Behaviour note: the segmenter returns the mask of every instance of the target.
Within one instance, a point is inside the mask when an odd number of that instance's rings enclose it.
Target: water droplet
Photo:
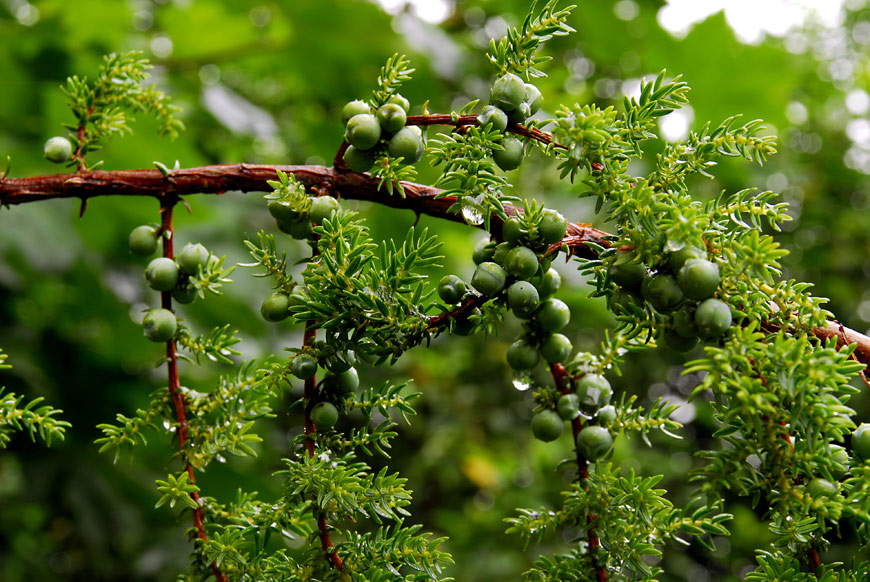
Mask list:
[[[223,456],[219,455],[216,455],[216,460],[221,463],[225,463],[226,461],[226,460]]]
[[[464,220],[470,225],[481,225],[484,221],[484,212],[482,204],[482,195],[474,197],[464,197],[462,200],[462,210],[461,210]]]
[[[171,425],[170,421],[168,419],[164,419],[163,421],[163,425],[164,429],[169,430]]]
[[[512,382],[514,387],[515,388],[520,391],[525,391],[529,389],[532,385],[532,379],[531,374],[527,371],[523,372],[518,372],[514,374]]]

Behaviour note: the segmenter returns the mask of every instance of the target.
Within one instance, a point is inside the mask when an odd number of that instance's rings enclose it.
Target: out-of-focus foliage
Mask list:
[[[410,54],[417,73],[402,89],[417,114],[428,99],[430,112],[446,112],[472,98],[486,100],[494,71],[481,53],[527,10],[527,1],[449,3],[449,17],[436,26],[418,18],[410,7],[388,15],[375,3],[358,0],[284,1],[259,4],[237,0],[107,2],[99,0],[4,1],[0,8],[0,161],[12,157],[12,176],[38,175],[58,171],[41,157],[42,143],[72,120],[59,87],[68,76],[97,70],[105,53],[140,49],[155,64],[153,81],[179,105],[186,129],[176,141],[158,138],[159,122],[139,113],[131,135],[113,138],[88,160],[105,159],[105,169],[220,163],[329,163],[341,139],[340,108],[348,100],[368,95],[382,62],[396,51]],[[73,202],[57,201],[0,210],[0,342],[15,368],[2,371],[2,385],[28,402],[43,397],[73,426],[47,450],[17,433],[0,456],[0,580],[159,580],[185,569],[184,527],[167,512],[154,512],[156,479],[164,479],[173,447],[167,437],[150,438],[133,462],[97,453],[98,425],[151,405],[151,392],[165,386],[162,371],[150,371],[161,355],[134,323],[156,299],[142,284],[140,262],[127,254],[126,237],[133,226],[158,219],[153,200],[93,200],[82,221]],[[557,103],[620,104],[644,76],[666,69],[690,84],[693,119],[717,123],[738,112],[748,121],[762,117],[777,137],[779,151],[762,167],[725,161],[691,186],[703,198],[757,184],[783,194],[793,219],[776,239],[792,252],[782,263],[786,278],[811,281],[843,323],[862,331],[870,327],[870,136],[867,53],[870,36],[870,11],[852,1],[841,28],[811,26],[750,46],[737,41],[721,14],[708,18],[679,40],[658,26],[659,1],[582,2],[567,21],[578,33],[549,41],[549,77],[535,81],[546,96],[545,113],[552,118]],[[517,579],[541,553],[560,552],[559,541],[531,542],[502,533],[515,507],[558,506],[565,473],[551,469],[571,450],[567,441],[545,446],[525,431],[533,406],[529,394],[515,390],[503,363],[505,349],[520,327],[512,317],[499,337],[435,341],[431,350],[416,350],[398,364],[398,374],[411,377],[420,396],[414,423],[397,427],[389,467],[407,477],[413,512],[427,530],[445,536],[456,563],[448,572],[459,581]],[[674,504],[684,506],[690,490],[679,487],[695,462],[691,452],[709,442],[714,429],[713,408],[698,399],[677,412],[684,440],[617,441],[613,462],[640,475],[661,474]],[[716,539],[713,552],[696,545],[664,554],[665,580],[736,580],[755,567],[754,550],[770,536],[752,506],[736,504],[729,538]],[[241,241],[272,225],[259,197],[229,194],[216,200],[191,198],[192,215],[177,214],[178,242],[201,241],[232,263],[250,260]],[[235,346],[246,358],[301,342],[301,334],[281,328],[263,337],[257,313],[268,283],[239,275],[224,295],[191,305],[186,312],[203,330],[231,319],[243,342]],[[240,482],[264,495],[277,494],[274,472],[300,426],[300,415],[275,409],[263,442],[252,445],[269,472],[251,475],[249,458],[211,467],[196,483],[207,494],[230,499]],[[614,385],[647,406],[660,399],[683,405],[702,377],[677,375],[682,356],[662,349],[635,357]],[[550,161],[526,164],[514,181],[517,191],[552,204],[575,221],[595,222],[592,202],[575,198]],[[601,300],[586,297],[591,288],[577,283],[565,297],[575,316],[568,332],[578,349],[595,349],[602,327],[613,323]],[[472,267],[468,229],[440,224],[444,272],[470,274]],[[365,213],[374,239],[402,239],[415,217],[405,212],[347,204]],[[213,386],[222,369],[181,366],[187,387]],[[849,403],[866,419],[870,404],[866,389]],[[574,264],[557,266],[563,277],[580,284]],[[367,370],[370,385],[384,385],[386,370]],[[285,403],[299,397],[300,385],[290,385]],[[824,561],[849,561],[852,556],[831,552]],[[420,181],[436,175],[420,163]],[[380,458],[365,459],[377,475]],[[651,162],[640,159],[638,174]]]

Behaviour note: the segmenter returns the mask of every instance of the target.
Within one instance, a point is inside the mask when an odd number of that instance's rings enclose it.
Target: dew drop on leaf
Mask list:
[[[520,391],[526,391],[531,387],[532,383],[532,379],[531,375],[527,370],[522,372],[517,372],[514,374],[512,382],[514,387],[515,388]]]

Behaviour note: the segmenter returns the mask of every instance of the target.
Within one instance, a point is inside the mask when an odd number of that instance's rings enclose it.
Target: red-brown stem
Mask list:
[[[560,363],[551,363],[549,367],[556,389],[561,394],[567,394],[571,392],[571,385],[564,366]],[[590,515],[587,521],[587,538],[590,555],[599,547],[600,543],[593,524],[598,516]],[[578,471],[578,482],[582,482],[589,477],[589,466],[588,461],[575,445],[576,460]],[[575,444],[579,434],[584,426],[579,416],[571,420],[573,440]],[[602,565],[596,568],[597,582],[607,582],[607,571]]]
[[[195,485],[195,478],[193,467],[187,458],[186,447],[188,438],[185,402],[180,386],[177,361],[176,344],[173,339],[166,342],[166,354],[168,374],[168,387],[176,416],[178,427],[178,444],[188,477],[188,481],[191,485]],[[170,259],[174,259],[173,240],[173,210],[178,198],[166,198],[161,201],[161,228],[163,244],[163,256]],[[204,543],[207,539],[200,501],[200,494],[194,490],[190,495],[197,507],[193,510],[193,519],[196,532],[196,537]],[[172,300],[171,291],[163,291],[161,295],[161,306],[168,310],[172,310]],[[218,582],[226,582],[226,578],[214,561],[210,566],[215,577]]]
[[[816,549],[811,547],[808,552],[808,557],[812,573],[818,575],[819,569],[823,566],[819,555]]]

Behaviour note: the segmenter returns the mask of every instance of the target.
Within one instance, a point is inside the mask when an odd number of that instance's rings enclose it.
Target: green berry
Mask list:
[[[724,334],[730,328],[732,321],[732,316],[730,307],[725,303],[717,299],[710,298],[702,302],[698,307],[695,313],[695,322],[698,328],[700,336],[707,338],[715,338]]]
[[[528,105],[530,114],[534,114],[539,111],[543,102],[543,97],[539,89],[534,84],[526,83],[525,86],[525,91],[524,100]]]
[[[680,287],[685,295],[692,299],[700,300],[705,299],[713,295],[721,282],[718,265],[705,259],[688,259],[678,273],[677,280]]]
[[[552,410],[547,409],[535,414],[531,422],[532,431],[535,438],[545,442],[550,442],[559,438],[563,431],[564,427],[564,422],[558,413]]]
[[[199,267],[206,268],[210,254],[206,247],[200,243],[188,243],[181,250],[175,260],[180,270],[185,273],[192,275],[197,274]]]
[[[577,385],[576,391],[580,399],[581,405],[588,410],[596,410],[602,406],[609,404],[613,392],[610,383],[604,376],[596,374],[585,374]]]
[[[441,299],[449,305],[457,304],[464,296],[466,292],[466,284],[462,279],[455,275],[450,274],[441,278],[438,285],[438,294]]]
[[[502,236],[505,241],[514,245],[519,244],[526,235],[522,228],[521,222],[516,218],[511,218],[503,222],[502,229]]]
[[[560,417],[564,420],[571,421],[579,415],[579,397],[575,394],[563,394],[557,402],[557,411]]]
[[[491,297],[496,295],[504,288],[506,280],[506,274],[504,269],[495,263],[489,262],[484,262],[477,266],[474,272],[471,280],[471,284],[477,291],[486,296]]]
[[[345,151],[342,158],[350,170],[358,173],[362,173],[370,170],[374,162],[374,158],[371,151],[358,149],[350,144]]]
[[[46,141],[44,145],[44,154],[45,158],[54,163],[63,163],[69,160],[72,154],[72,144],[66,137],[55,136]]]
[[[832,462],[831,472],[834,479],[837,480],[841,479],[846,473],[850,464],[849,455],[844,447],[837,445],[830,445],[830,458]]]
[[[690,259],[694,259],[698,258],[706,260],[707,254],[705,250],[694,247],[685,247],[671,254],[669,258],[669,262],[671,269],[674,273],[679,273],[686,261]]]
[[[277,221],[277,226],[280,231],[290,235],[295,239],[300,240],[304,240],[309,238],[311,234],[312,224],[310,220],[306,217],[299,220],[291,221],[287,222],[283,221]]]
[[[522,142],[516,138],[512,137],[505,137],[501,144],[504,150],[493,150],[492,155],[494,162],[504,171],[508,171],[516,169],[521,165],[524,155]]]
[[[368,113],[364,113],[352,117],[347,123],[345,135],[345,139],[348,143],[357,148],[363,150],[368,150],[374,147],[381,137],[381,127],[376,116]]]
[[[515,247],[510,243],[504,242],[496,245],[493,250],[492,261],[500,265],[504,266],[505,260],[509,251]]]
[[[311,409],[310,418],[318,430],[328,429],[333,427],[337,424],[339,416],[338,409],[332,403],[326,402],[320,402]]]
[[[342,352],[337,352],[326,361],[326,366],[332,373],[340,373],[345,372],[352,368],[356,363],[355,351],[350,350]]]
[[[288,295],[281,293],[274,293],[266,298],[261,305],[260,311],[263,318],[270,322],[279,322],[285,319],[289,316],[289,300]]]
[[[539,293],[535,286],[526,281],[518,281],[509,286],[507,293],[508,301],[509,306],[516,316],[525,319],[531,317],[538,305],[539,301]]]
[[[514,74],[509,73],[500,77],[494,82],[491,94],[493,103],[504,111],[512,111],[519,108],[525,98],[526,91],[525,84],[521,78]]]
[[[554,295],[559,289],[561,285],[561,277],[555,269],[551,268],[542,274],[540,281],[537,286],[541,299]]]
[[[637,260],[636,256],[632,253],[618,253],[616,257],[610,264],[609,271],[610,279],[619,286],[626,289],[635,289],[639,287],[646,276],[647,272],[646,266]]]
[[[145,257],[152,255],[157,249],[159,237],[157,228],[147,225],[135,227],[131,232],[128,239],[129,249],[132,254]]]
[[[541,355],[548,363],[558,363],[566,361],[570,355],[573,349],[573,345],[567,337],[561,334],[556,333],[549,336],[543,341],[540,350]]]
[[[511,344],[507,352],[507,361],[510,367],[515,370],[520,371],[533,369],[537,364],[539,360],[539,355],[535,346],[524,340],[520,339]]]
[[[853,453],[866,462],[870,461],[870,423],[862,423],[853,433],[851,443]]]
[[[350,368],[344,372],[325,375],[323,382],[327,389],[336,394],[341,395],[345,395],[353,393],[359,387],[359,379],[358,374],[355,368]]]
[[[570,319],[570,310],[564,302],[555,298],[549,298],[543,301],[535,313],[534,318],[540,328],[545,331],[550,332],[557,332],[566,326]]]
[[[462,336],[468,336],[473,334],[478,328],[478,318],[481,313],[479,309],[475,308],[465,316],[455,319],[453,323],[453,333]]]
[[[391,133],[397,132],[405,126],[406,120],[406,112],[400,105],[392,103],[386,103],[377,110],[377,118],[382,130]]]
[[[545,209],[541,220],[538,226],[538,233],[546,244],[554,244],[563,240],[567,233],[567,220],[557,211],[550,209]]]
[[[484,262],[492,261],[496,243],[487,238],[483,238],[475,246],[472,257],[475,264],[478,265]]]
[[[342,122],[345,126],[351,118],[360,114],[371,114],[371,107],[367,102],[359,100],[354,100],[345,105],[342,111]]]
[[[589,461],[596,461],[605,457],[611,450],[613,446],[613,438],[610,433],[606,428],[599,426],[586,426],[580,432],[577,437],[577,447],[581,454]]]
[[[508,252],[505,259],[505,270],[512,276],[522,280],[528,280],[537,272],[539,265],[537,256],[533,250],[523,246],[517,246]]]
[[[317,361],[313,356],[304,353],[300,353],[290,362],[290,370],[293,375],[300,379],[305,380],[313,377],[317,371]]]
[[[809,494],[815,498],[836,496],[838,490],[837,486],[833,483],[827,480],[820,478],[814,478],[806,484],[806,489]]]
[[[143,320],[143,327],[144,335],[150,340],[156,342],[165,342],[170,340],[174,335],[177,329],[177,321],[175,316],[171,311],[161,308],[155,308],[148,310]]]
[[[615,420],[616,420],[617,414],[615,407],[612,405],[607,405],[602,407],[598,410],[596,414],[596,418],[601,425],[606,426],[612,425]]]
[[[399,94],[395,94],[390,96],[387,102],[392,104],[396,104],[400,106],[406,113],[409,111],[410,105],[409,101],[406,98]]]
[[[326,219],[331,217],[333,212],[339,210],[340,206],[339,201],[330,196],[320,196],[312,198],[309,213],[309,218],[313,224],[320,224]]]
[[[687,337],[679,334],[672,330],[669,330],[664,333],[664,342],[672,349],[679,352],[687,352],[694,348],[699,342],[698,337]]]
[[[179,279],[179,269],[177,263],[171,259],[163,257],[159,257],[152,260],[146,268],[145,273],[146,280],[151,288],[160,291],[170,291],[175,287]]]
[[[508,122],[508,117],[505,112],[498,108],[492,105],[484,107],[483,112],[478,117],[478,122],[480,126],[484,126],[488,124],[492,124],[492,128],[498,131],[504,132],[506,130]]]
[[[510,121],[517,124],[521,124],[531,115],[531,111],[530,104],[526,102],[522,102],[518,108],[508,112],[508,116]]]
[[[695,320],[695,316],[696,306],[686,305],[674,313],[672,322],[673,324],[673,331],[680,336],[688,338],[693,338],[698,336],[698,329]]]
[[[288,202],[275,200],[271,200],[267,205],[267,208],[272,217],[279,221],[291,222],[299,220],[301,217],[300,213]]]
[[[178,286],[173,289],[172,294],[173,299],[179,303],[184,304],[189,304],[193,302],[199,294],[195,286],[188,284],[184,284]]]
[[[639,298],[633,293],[624,289],[619,289],[610,296],[609,306],[612,312],[618,315],[632,313],[639,300]]]
[[[644,279],[641,289],[643,296],[657,311],[665,313],[673,310],[683,301],[684,295],[673,276],[661,273]]]
[[[419,129],[415,126],[409,126],[401,129],[395,133],[388,143],[388,150],[391,156],[403,158],[403,163],[408,164],[413,164],[420,160],[423,154],[424,148],[422,137]]]

